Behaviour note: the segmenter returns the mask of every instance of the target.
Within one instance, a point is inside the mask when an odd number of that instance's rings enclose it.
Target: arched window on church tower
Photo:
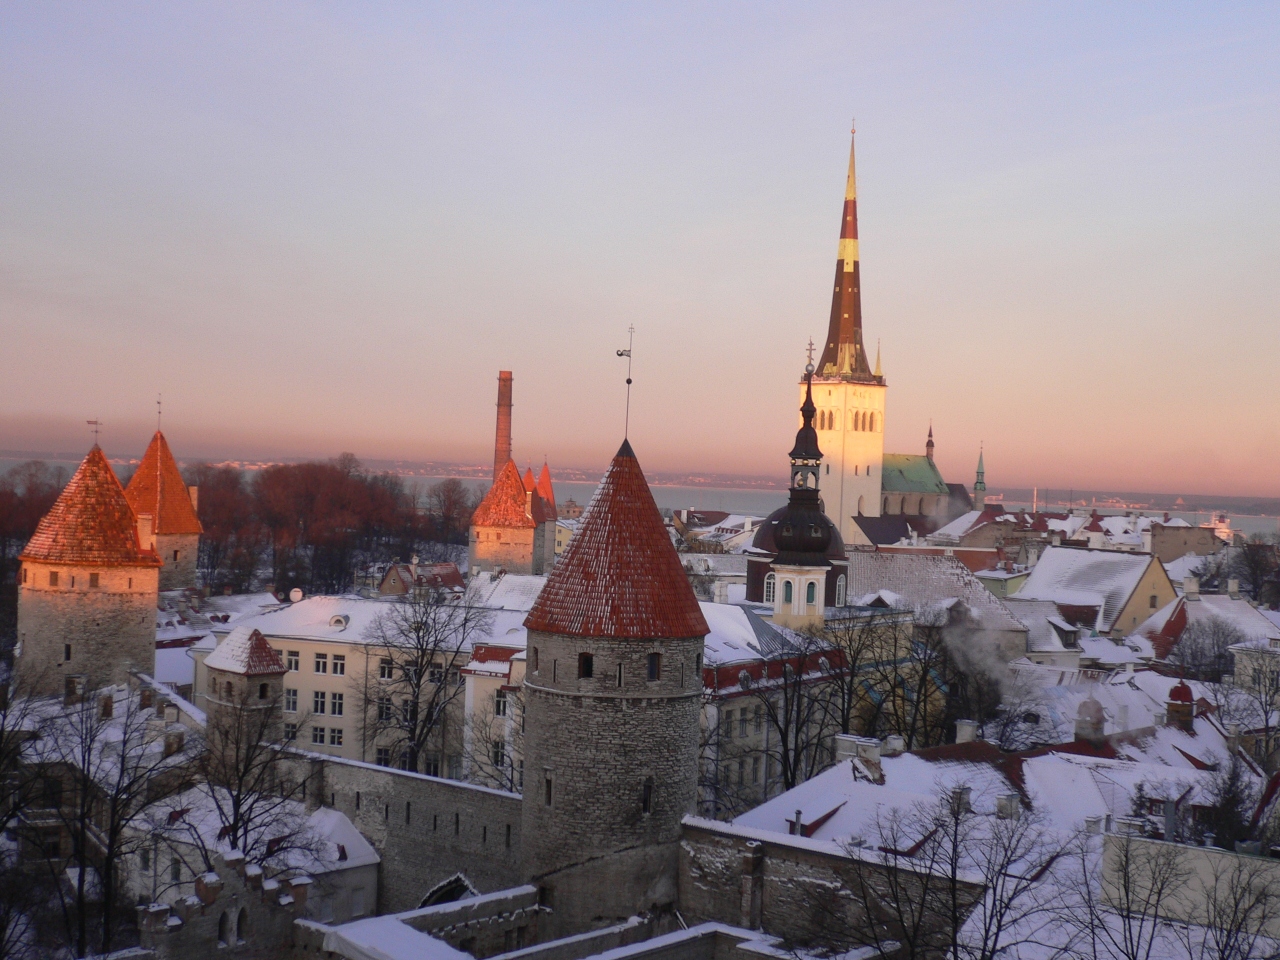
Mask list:
[[[835,606],[844,606],[846,602],[846,594],[847,584],[846,577],[842,574],[837,579],[835,597]]]
[[[793,581],[789,580],[784,581],[783,600],[784,603],[789,604],[793,603]]]
[[[874,411],[871,415],[870,426],[871,431],[875,432],[877,428],[877,417]]]
[[[774,602],[776,591],[776,573],[770,572],[764,577],[764,587],[763,602],[769,604]]]
[[[859,496],[857,507],[857,513],[860,517],[864,512],[864,496]]]

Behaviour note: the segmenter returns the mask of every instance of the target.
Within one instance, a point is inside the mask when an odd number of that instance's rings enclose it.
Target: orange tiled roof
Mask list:
[[[547,463],[545,461],[537,482],[536,488],[541,497],[544,499],[549,507],[553,517],[556,515],[556,500],[549,470]]]
[[[539,521],[526,511],[526,489],[516,465],[513,460],[509,460],[477,508],[472,518],[472,525],[486,527],[533,528]]]
[[[128,501],[136,514],[151,514],[154,518],[156,534],[199,534],[203,532],[186,485],[163,434],[157,430],[125,492]]]
[[[527,491],[534,491],[538,486],[530,465],[525,472],[523,479],[524,489]]]
[[[530,629],[574,636],[643,639],[704,637],[708,632],[707,625],[629,442],[624,441],[591,501],[579,529],[555,567],[524,623]]]
[[[160,562],[154,551],[142,548],[138,540],[137,521],[118,479],[99,447],[95,444],[46,516],[40,521],[34,534],[21,555],[21,560],[68,564],[158,566]]]

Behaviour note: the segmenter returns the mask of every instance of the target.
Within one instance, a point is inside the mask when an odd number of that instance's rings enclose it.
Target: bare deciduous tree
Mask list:
[[[1224,675],[1232,673],[1234,659],[1230,649],[1232,645],[1246,641],[1248,637],[1238,627],[1221,617],[1215,615],[1190,623],[1184,630],[1178,642],[1168,656],[1168,661],[1177,667],[1183,676],[1213,683],[1220,683]]]
[[[464,692],[460,669],[467,663],[473,641],[488,635],[493,613],[474,604],[471,592],[459,598],[446,590],[423,588],[389,601],[370,625],[363,638],[369,667],[365,672],[364,687],[357,691],[362,700],[362,719],[368,740],[387,750],[409,770],[425,773],[424,762],[431,748],[442,749],[449,734],[448,707]],[[461,730],[452,731],[461,749]]]
[[[57,884],[68,940],[75,956],[84,957],[91,948],[90,914],[92,905],[99,905],[97,948],[106,953],[114,948],[122,919],[128,916],[118,865],[143,842],[134,827],[145,819],[148,810],[188,785],[193,751],[150,710],[142,706],[142,699],[122,686],[86,690],[80,702],[49,711],[40,724],[38,737],[27,758],[39,768],[48,783],[57,782],[59,796],[45,810],[72,841],[69,862],[74,878],[69,891],[62,883]],[[45,859],[57,882],[63,863],[58,856]]]
[[[1186,865],[1184,848],[1174,843],[1153,843],[1135,835],[1113,834],[1104,837],[1105,853],[1094,843],[1081,843],[1078,854],[1084,881],[1075,888],[1080,902],[1073,915],[1085,944],[1094,957],[1114,957],[1120,960],[1149,960],[1163,955],[1162,949],[1169,932],[1163,919],[1186,889],[1190,880]]]

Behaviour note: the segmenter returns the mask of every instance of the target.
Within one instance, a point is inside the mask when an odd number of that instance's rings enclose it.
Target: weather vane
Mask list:
[[[807,371],[811,372],[813,368],[814,341],[811,336],[808,342],[807,351]]]
[[[94,441],[95,447],[98,443],[99,433],[100,429],[103,425],[101,421],[97,419],[87,420],[86,422],[92,429],[94,437]]]
[[[628,330],[629,337],[628,348],[615,351],[618,357],[626,357],[628,361],[626,384],[626,410],[624,424],[624,440],[629,434],[629,408],[630,392],[632,381],[631,373],[632,355],[632,348],[634,336],[634,325],[629,325]]]
[[[161,428],[162,408],[162,395],[158,393],[156,402],[157,406],[157,432],[160,432]]]

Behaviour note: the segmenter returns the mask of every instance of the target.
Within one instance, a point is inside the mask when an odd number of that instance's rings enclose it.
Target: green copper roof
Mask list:
[[[885,454],[883,459],[882,490],[886,493],[914,493],[947,495],[950,491],[933,462],[923,455]]]

